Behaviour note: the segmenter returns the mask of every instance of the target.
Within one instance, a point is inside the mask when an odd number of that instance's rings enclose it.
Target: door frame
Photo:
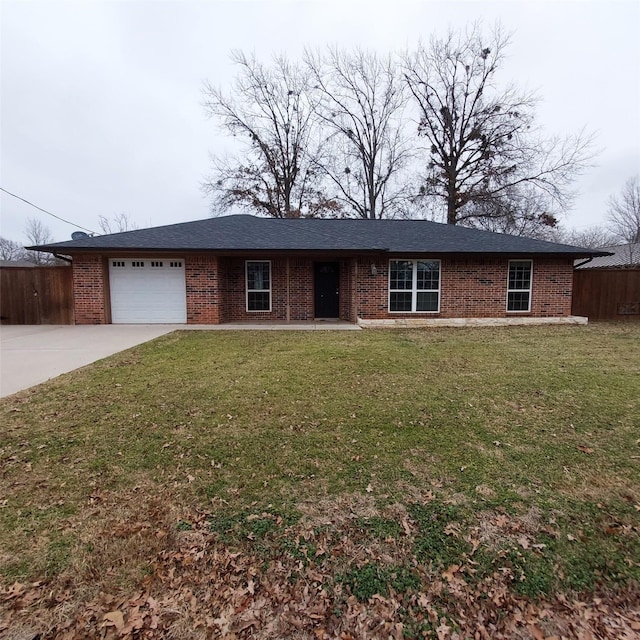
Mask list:
[[[339,261],[332,260],[313,261],[313,315],[314,319],[339,319],[340,315],[340,282],[341,266]],[[317,310],[317,303],[318,277],[321,275],[319,271],[320,265],[329,265],[327,264],[335,265],[336,289],[336,299],[335,297],[336,312],[336,316],[318,315]]]

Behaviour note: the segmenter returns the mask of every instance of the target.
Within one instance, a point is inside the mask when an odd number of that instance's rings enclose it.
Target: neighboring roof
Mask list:
[[[0,260],[0,267],[36,267],[37,265],[31,262],[24,260]]]
[[[232,215],[182,223],[30,247],[34,249],[71,254],[84,251],[150,250],[183,251],[213,250],[219,252],[254,251],[340,251],[344,252],[379,251],[398,253],[470,253],[555,254],[582,257],[605,255],[602,251],[514,236],[421,220],[306,219],[287,219],[261,218],[249,215]]]
[[[596,257],[591,261],[576,268],[581,269],[608,268],[637,266],[640,267],[640,243],[632,243],[628,244],[608,247],[605,247],[601,250],[612,253],[611,255]]]

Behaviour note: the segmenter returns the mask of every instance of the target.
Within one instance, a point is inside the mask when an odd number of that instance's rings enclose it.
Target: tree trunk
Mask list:
[[[447,224],[456,225],[457,223],[457,208],[456,203],[457,199],[456,197],[457,195],[454,182],[450,181],[447,187],[447,196],[446,200],[447,204]]]

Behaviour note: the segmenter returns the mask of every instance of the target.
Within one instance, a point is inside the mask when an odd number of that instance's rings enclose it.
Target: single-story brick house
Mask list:
[[[38,246],[37,249],[72,257],[76,324],[125,323],[168,323],[213,324],[244,321],[298,322],[322,318],[334,318],[361,324],[417,324],[416,320],[463,321],[471,319],[524,318],[528,321],[565,321],[570,317],[574,260],[600,255],[604,252],[419,220],[345,220],[260,218],[248,215],[233,215]]]

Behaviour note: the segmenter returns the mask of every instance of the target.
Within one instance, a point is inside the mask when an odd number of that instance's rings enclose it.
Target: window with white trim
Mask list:
[[[531,308],[532,270],[532,260],[509,260],[507,291],[507,312],[529,312]]]
[[[271,311],[271,261],[246,261],[246,276],[247,312]]]
[[[440,260],[391,260],[389,264],[389,311],[411,313],[428,312],[435,313],[439,312],[440,294]]]

